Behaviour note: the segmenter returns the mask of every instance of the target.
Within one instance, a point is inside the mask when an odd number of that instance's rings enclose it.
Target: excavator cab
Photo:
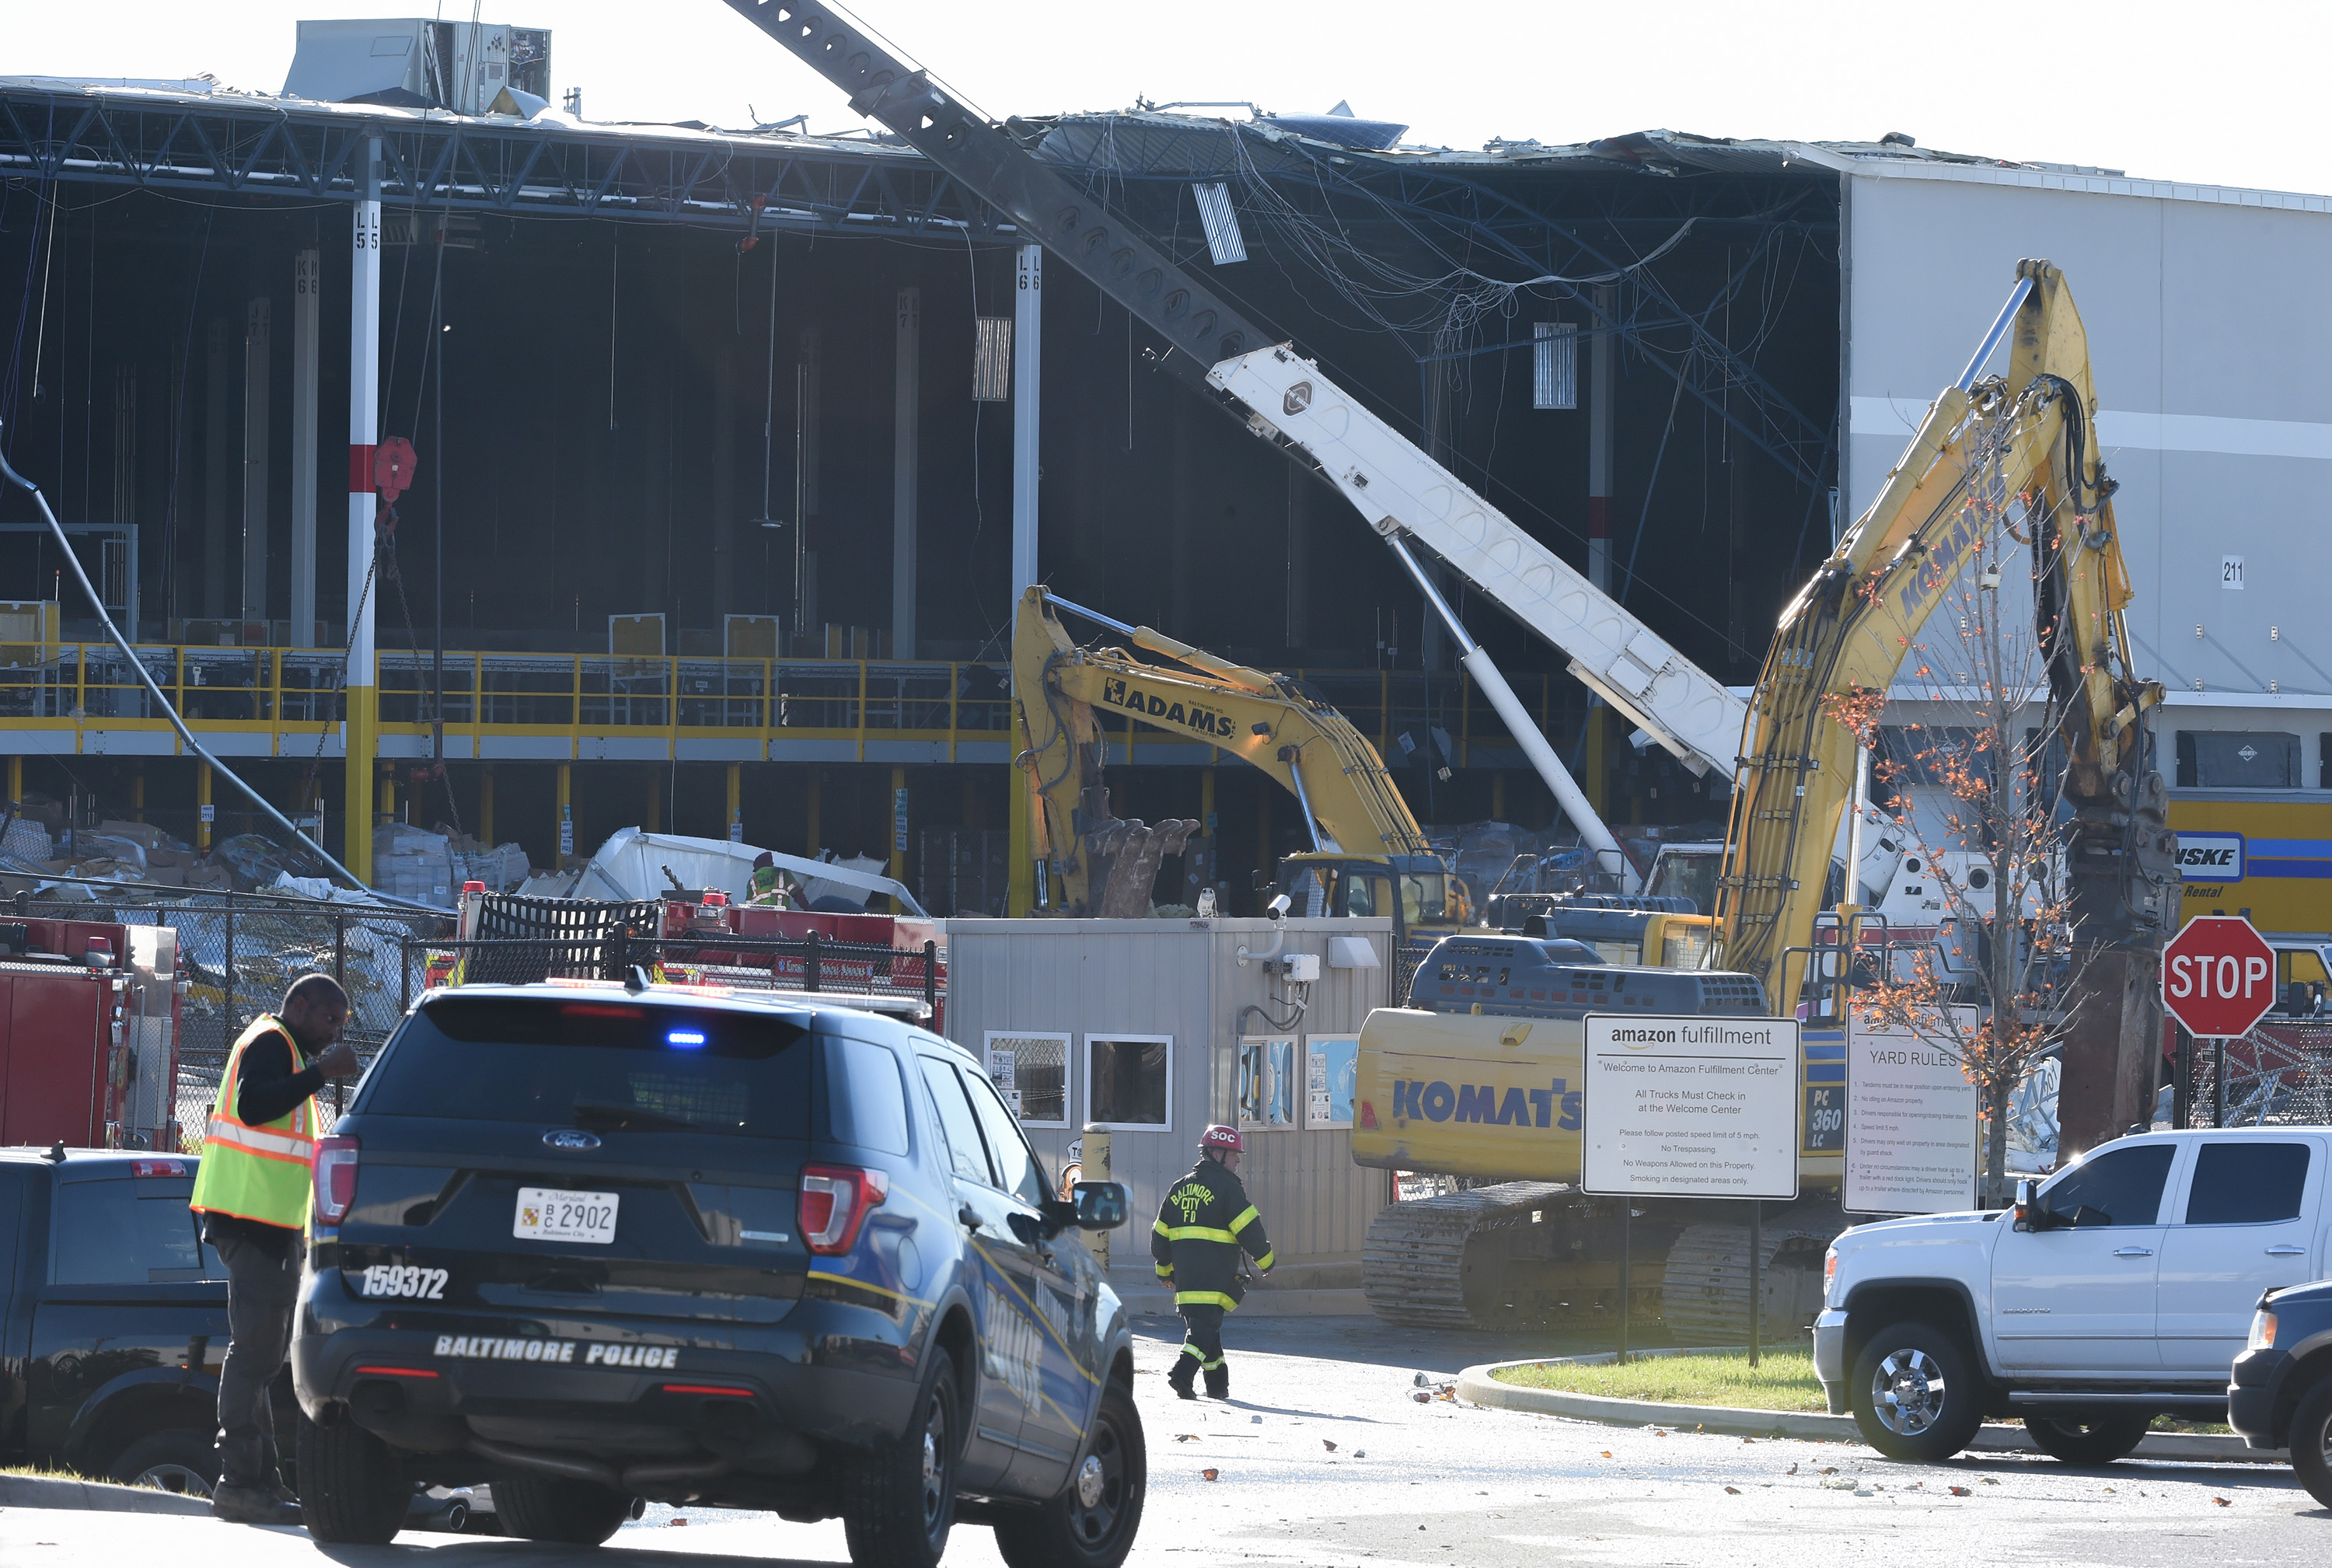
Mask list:
[[[1314,917],[1342,918],[1389,917],[1393,923],[1393,951],[1400,957],[1396,973],[1406,978],[1438,940],[1470,923],[1471,912],[1464,887],[1438,856],[1430,855],[1362,856],[1326,851],[1292,855],[1281,862],[1279,886],[1291,898],[1294,913]],[[1406,1001],[1405,983],[1394,999],[1396,1006]]]

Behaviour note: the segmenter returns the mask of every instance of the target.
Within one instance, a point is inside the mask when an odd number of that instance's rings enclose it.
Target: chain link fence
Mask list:
[[[2241,1037],[2221,1041],[2190,1040],[2182,1045],[2189,1058],[2184,1125],[2223,1127],[2332,1124],[2332,1021],[2266,1021]]]

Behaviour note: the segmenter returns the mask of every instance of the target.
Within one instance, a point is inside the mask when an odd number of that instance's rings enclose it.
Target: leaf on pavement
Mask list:
[[[1219,1479],[1219,1471],[1212,1467],[1202,1469],[1200,1473],[1203,1479],[1209,1482],[1213,1482]]]
[[[1190,1434],[1179,1433],[1174,1435],[1174,1441],[1182,1442],[1198,1440],[1198,1434]]]
[[[1723,1490],[1729,1495],[1741,1495],[1739,1488],[1730,1486],[1725,1486]]]
[[[1949,1487],[1950,1494],[1954,1496],[1967,1496],[1972,1495],[1972,1489],[1966,1487],[1954,1485]]]
[[[1338,1445],[1333,1440],[1323,1439],[1324,1448],[1330,1452],[1337,1451]]]
[[[1799,1466],[1796,1462],[1792,1462],[1784,1472],[1784,1474],[1792,1476],[1797,1473]]]
[[[2212,1499],[2214,1505],[2223,1507],[2232,1506],[2229,1499],[2214,1496]]]

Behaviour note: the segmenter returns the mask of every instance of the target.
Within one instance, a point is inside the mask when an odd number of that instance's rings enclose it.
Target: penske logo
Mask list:
[[[2177,834],[2179,867],[2183,880],[2187,882],[2228,883],[2241,881],[2244,875],[2245,841],[2241,834],[2183,832]]]
[[[1201,734],[1228,737],[1235,733],[1232,721],[1227,716],[1191,703],[1187,708],[1182,702],[1143,691],[1120,677],[1105,680],[1101,695],[1104,703],[1153,721],[1160,724],[1180,726]]]

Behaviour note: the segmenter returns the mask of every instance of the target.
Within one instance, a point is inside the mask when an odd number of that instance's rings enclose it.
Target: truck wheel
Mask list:
[[[301,1417],[296,1448],[300,1497],[304,1524],[312,1538],[324,1543],[383,1544],[392,1540],[405,1522],[412,1496],[399,1459],[379,1439],[346,1419],[327,1429]]]
[[[883,1444],[846,1477],[842,1510],[849,1558],[857,1568],[936,1568],[946,1544],[955,1515],[955,1482],[961,1443],[954,1368],[949,1353],[934,1344],[929,1353],[930,1365],[915,1407],[919,1416],[901,1440]]]
[[[1131,1394],[1113,1382],[1103,1393],[1092,1437],[1068,1488],[1043,1507],[1001,1518],[994,1527],[998,1548],[1008,1568],[1117,1568],[1127,1555],[1138,1529],[1146,1493],[1146,1448],[1142,1428]]]
[[[1973,1359],[1958,1337],[1925,1322],[1896,1324],[1871,1337],[1858,1359],[1849,1389],[1852,1411],[1865,1441],[1888,1458],[1915,1462],[1938,1462],[1960,1451],[1973,1439],[1983,1420],[1982,1394]]]
[[[2322,1378],[2300,1399],[2289,1429],[2288,1446],[2295,1476],[2318,1503],[2332,1509],[2332,1378]]]
[[[497,1516],[503,1534],[532,1540],[596,1547],[612,1536],[630,1515],[633,1500],[626,1495],[588,1480],[520,1472],[497,1477],[492,1485]]]
[[[173,1429],[148,1434],[127,1446],[108,1469],[109,1478],[121,1484],[152,1487],[192,1496],[211,1496],[218,1473],[218,1458],[209,1434],[191,1429]]]
[[[2038,1446],[2065,1464],[2089,1467],[2110,1465],[2134,1451],[2152,1423],[2150,1414],[2109,1416],[2092,1420],[2036,1416],[2026,1418],[2025,1427]]]

